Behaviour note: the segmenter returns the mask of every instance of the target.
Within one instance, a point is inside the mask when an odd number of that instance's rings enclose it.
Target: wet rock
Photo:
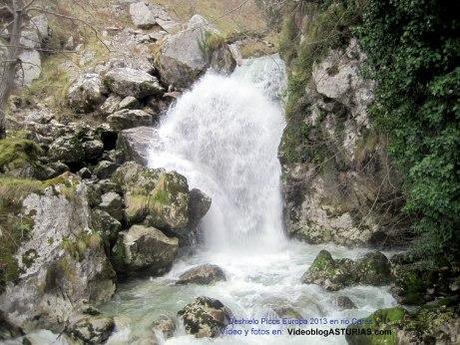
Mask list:
[[[219,35],[218,31],[213,27],[201,16],[195,15],[189,21],[186,29],[173,35],[167,36],[161,48],[158,63],[159,72],[164,82],[179,88],[187,88],[210,66],[210,57],[214,55],[214,65],[216,68],[227,67],[230,69],[236,65],[228,62],[232,59],[226,54],[214,54],[216,48],[224,50],[229,49],[227,45],[223,44],[216,47],[206,40],[213,35]],[[225,60],[221,60],[224,56]]]
[[[163,89],[156,77],[153,76],[144,71],[130,68],[115,68],[107,73],[104,78],[104,83],[109,90],[118,95],[124,97],[131,96],[137,98],[141,98],[162,93]]]
[[[355,277],[353,276],[351,268],[353,264],[353,261],[349,259],[344,259],[334,260],[329,252],[325,250],[321,250],[306,273],[303,275],[302,279],[303,283],[310,284],[317,284],[330,291],[336,291],[352,284],[355,282]]]
[[[176,282],[176,285],[196,284],[201,285],[207,285],[212,284],[218,281],[225,281],[226,279],[225,273],[223,271],[219,266],[215,265],[208,264],[204,264],[193,268],[188,270],[179,276],[179,278]]]
[[[83,341],[86,344],[102,344],[109,338],[115,327],[115,324],[113,318],[105,316],[85,316],[79,320],[74,323],[71,327],[70,333],[73,338]]]
[[[189,212],[189,220],[190,218],[189,227],[193,227],[197,226],[199,222],[209,210],[211,206],[211,198],[204,193],[198,189],[195,188],[190,191]]]
[[[68,96],[70,106],[78,112],[84,113],[92,111],[96,109],[105,99],[104,94],[106,90],[99,75],[89,73],[91,74],[85,74],[79,77],[69,89]]]
[[[110,177],[118,167],[116,163],[110,161],[104,160],[98,163],[94,168],[94,174],[100,179],[106,179]]]
[[[123,218],[123,201],[120,195],[114,192],[107,192],[101,196],[101,202],[98,206],[101,210],[105,211],[120,222]]]
[[[173,337],[176,327],[175,320],[171,317],[165,315],[161,315],[158,319],[154,321],[152,326],[153,330],[157,336],[159,335],[161,338],[166,339]]]
[[[156,228],[139,225],[134,225],[126,232],[121,232],[116,245],[113,250],[113,260],[115,269],[122,274],[131,275],[145,275],[150,274],[157,275],[165,273],[170,267],[177,254],[178,248],[178,239],[173,237],[168,237]]]
[[[378,252],[368,253],[363,257],[355,261],[346,258],[342,259],[333,259],[330,253],[322,249],[310,267],[302,278],[303,282],[309,284],[318,284],[327,290],[336,291],[345,287],[358,284],[375,285],[384,285],[389,283],[392,278],[389,261],[382,253]]]
[[[232,312],[218,300],[206,297],[198,297],[191,303],[187,305],[181,310],[178,313],[179,317],[182,319],[187,333],[193,335],[197,338],[208,337],[218,337],[229,323],[232,316]]]
[[[119,134],[117,142],[117,150],[120,151],[124,161],[128,161],[132,160],[142,165],[147,165],[148,159],[148,150],[153,138],[156,136],[157,130],[151,127],[136,127],[133,128],[122,130]]]
[[[335,301],[334,301],[337,306],[338,307],[342,310],[351,309],[356,309],[356,306],[350,298],[346,296],[339,296],[335,298]]]
[[[272,308],[274,309],[273,310],[278,317],[281,318],[299,319],[303,318],[301,314],[291,306],[276,306]]]
[[[142,126],[153,126],[156,117],[142,110],[123,109],[123,110],[118,111],[111,115],[107,117],[107,120],[113,130],[118,131],[130,128]]]

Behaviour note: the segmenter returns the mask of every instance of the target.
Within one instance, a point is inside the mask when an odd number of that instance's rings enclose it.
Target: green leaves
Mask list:
[[[390,152],[406,176],[407,205],[404,209],[416,219],[413,229],[421,235],[413,250],[418,256],[437,262],[451,261],[459,255],[460,199],[459,159],[460,155],[460,69],[457,64],[460,59],[460,42],[458,35],[460,23],[456,18],[457,9],[455,3],[447,0],[370,0],[363,17],[363,25],[356,30],[368,57],[368,74],[377,81],[376,104],[372,110],[373,117],[380,130],[387,133],[390,139]]]

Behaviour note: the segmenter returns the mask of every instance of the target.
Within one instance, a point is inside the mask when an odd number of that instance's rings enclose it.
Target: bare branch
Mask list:
[[[95,35],[96,38],[103,44],[106,49],[110,52],[110,49],[104,41],[99,37],[98,30],[93,26],[86,21],[82,19],[76,17],[64,15],[53,11],[48,10],[42,7],[32,7],[28,10],[34,10],[40,12],[49,14],[57,17],[66,19],[72,21],[76,21],[82,23],[91,29]]]

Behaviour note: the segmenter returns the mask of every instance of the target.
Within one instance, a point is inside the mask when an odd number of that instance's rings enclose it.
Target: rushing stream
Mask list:
[[[202,221],[205,242],[195,255],[179,260],[168,274],[159,278],[134,281],[121,286],[113,301],[103,307],[104,311],[118,317],[122,326],[109,340],[109,344],[124,344],[133,339],[151,336],[151,322],[162,314],[173,315],[197,296],[206,296],[219,299],[232,310],[236,318],[259,319],[264,316],[274,316],[273,309],[280,306],[293,307],[305,318],[351,319],[366,316],[375,309],[391,305],[395,302],[385,288],[363,287],[348,288],[337,293],[326,292],[318,286],[301,284],[300,279],[320,250],[326,247],[334,256],[356,258],[366,250],[349,250],[334,246],[313,246],[285,239],[282,225],[282,201],[280,191],[281,166],[276,155],[285,123],[280,99],[285,86],[284,64],[276,55],[247,61],[228,77],[208,73],[180,98],[175,106],[171,108],[160,126],[157,137],[153,139],[149,166],[175,170],[187,177],[190,187],[198,188],[212,197],[211,209]],[[166,344],[292,344],[318,343],[345,344],[343,336],[322,337],[282,336],[226,336],[215,339],[195,339],[179,329],[173,338],[166,340]],[[189,285],[175,287],[174,280],[187,269],[203,263],[217,264],[226,271],[227,281],[208,286]],[[354,301],[358,309],[339,312],[332,301],[336,295],[346,295]],[[258,325],[264,329],[280,329],[279,325]],[[252,329],[255,325],[248,325],[237,329]]]
[[[177,101],[165,117],[152,144],[149,166],[175,170],[187,177],[190,187],[198,188],[213,198],[211,209],[202,221],[201,227],[204,232],[204,243],[193,256],[179,259],[168,274],[162,277],[132,281],[120,285],[113,300],[99,308],[104,312],[116,317],[117,327],[107,344],[128,344],[140,339],[151,339],[153,334],[151,328],[152,322],[163,314],[174,316],[181,308],[200,295],[216,298],[229,307],[237,318],[275,317],[273,307],[292,307],[304,318],[352,319],[366,316],[376,309],[396,304],[386,287],[357,286],[336,292],[327,292],[318,286],[302,284],[300,279],[321,249],[326,248],[335,257],[355,258],[365,253],[366,249],[352,250],[331,245],[314,246],[287,239],[283,234],[282,215],[282,201],[280,190],[281,167],[277,157],[279,143],[285,125],[281,102],[281,98],[285,85],[284,64],[276,55],[247,61],[228,77],[208,73]],[[273,336],[250,335],[246,336],[230,335],[212,339],[195,339],[180,328],[164,344],[346,344],[344,336],[288,336],[285,327],[277,325],[255,325],[263,329],[284,329],[283,335]],[[191,285],[177,286],[173,283],[180,274],[192,267],[205,263],[218,264],[226,273],[227,281],[208,286]],[[338,311],[333,298],[340,295],[349,296],[359,309]],[[46,339],[46,334],[36,333],[36,339]],[[248,325],[237,329],[252,329],[254,325]],[[332,327],[318,324],[317,328]]]

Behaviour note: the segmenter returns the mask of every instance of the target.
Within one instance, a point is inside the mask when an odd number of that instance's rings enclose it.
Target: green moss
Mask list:
[[[211,56],[213,52],[221,47],[225,44],[226,40],[221,34],[211,31],[205,31],[202,37],[199,41],[199,46],[202,53],[208,60]]]
[[[20,168],[26,165],[37,167],[38,165],[38,156],[43,153],[39,146],[30,140],[26,139],[24,133],[16,133],[16,134],[0,141],[0,172]]]
[[[77,237],[72,239],[66,238],[63,239],[62,244],[63,249],[75,260],[81,262],[86,256],[88,251],[92,249],[96,249],[100,247],[102,243],[102,240],[99,234],[91,233],[81,233]]]

